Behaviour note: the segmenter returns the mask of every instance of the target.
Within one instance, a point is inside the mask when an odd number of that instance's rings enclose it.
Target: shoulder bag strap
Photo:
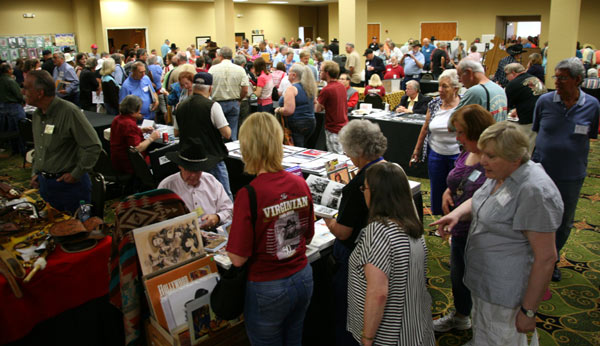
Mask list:
[[[490,111],[490,97],[488,89],[486,88],[484,84],[480,84],[480,86],[482,86],[486,93],[487,99],[487,104],[486,108],[489,113]]]

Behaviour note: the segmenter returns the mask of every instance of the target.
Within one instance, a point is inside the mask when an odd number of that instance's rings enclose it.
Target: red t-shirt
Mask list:
[[[376,94],[382,97],[382,98],[385,97],[386,93],[385,88],[382,86],[377,87],[373,87],[369,85],[367,85],[364,91],[365,95],[373,93],[374,94]]]
[[[341,129],[344,126],[348,123],[347,112],[347,95],[345,87],[338,81],[327,83],[327,86],[322,89],[319,94],[318,99],[319,104],[323,105],[325,109],[325,129],[332,133],[338,133]]]
[[[111,124],[110,149],[111,153],[110,154],[113,168],[118,171],[126,173],[133,174],[133,169],[131,166],[128,156],[128,148],[131,146],[135,147],[141,143],[144,139],[141,129],[137,125],[136,119],[131,116],[118,115],[118,116],[114,118]],[[148,156],[146,158],[147,164],[149,161]],[[148,154],[142,153],[146,156]]]
[[[313,200],[309,189],[304,179],[285,171],[273,173],[265,173],[258,176],[250,183],[256,191],[257,205],[257,222],[253,231],[248,191],[244,188],[240,189],[237,194],[234,205],[233,219],[230,231],[227,251],[240,256],[249,258],[248,281],[269,281],[281,279],[292,275],[305,267],[307,263],[306,253],[306,243],[310,241],[314,234],[314,223]]]
[[[400,65],[396,65],[398,66],[394,67],[390,64],[386,66],[386,71],[384,76],[384,80],[387,79],[394,79],[394,75],[396,75],[396,79],[401,78],[403,78],[405,75],[403,67]]]

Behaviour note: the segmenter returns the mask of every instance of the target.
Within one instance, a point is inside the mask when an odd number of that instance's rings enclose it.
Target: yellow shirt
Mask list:
[[[214,66],[212,66],[208,72],[213,76],[212,95],[211,94],[213,101],[239,100],[242,87],[250,85],[245,70],[240,66],[234,64],[229,60],[223,60],[222,62]]]

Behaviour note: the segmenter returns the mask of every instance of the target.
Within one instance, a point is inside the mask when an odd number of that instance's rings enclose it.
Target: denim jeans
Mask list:
[[[452,291],[454,299],[454,304],[457,312],[465,316],[469,316],[472,308],[472,303],[470,290],[464,285],[463,280],[465,269],[465,261],[464,257],[467,237],[454,237],[453,235],[451,243],[450,273],[452,285]]]
[[[61,211],[67,211],[73,213],[79,208],[81,200],[84,200],[86,204],[91,202],[91,182],[87,172],[75,183],[58,182],[54,179],[46,179],[40,174],[38,175],[39,189],[41,197],[53,207]]]
[[[428,150],[428,173],[430,181],[430,197],[431,211],[433,215],[442,215],[442,196],[447,187],[446,180],[449,173],[454,167],[454,163],[458,155],[440,155],[430,148]]]
[[[273,103],[266,105],[258,105],[257,107],[257,111],[260,112],[265,112],[273,114],[274,112]]]
[[[560,259],[560,251],[567,241],[570,234],[580,193],[584,178],[581,179],[565,181],[565,180],[553,180],[559,190],[564,206],[564,210],[562,220],[560,225],[556,232],[555,245],[556,243],[557,254]]]
[[[6,103],[0,102],[0,132],[11,132],[19,130],[19,121],[26,118],[26,116],[23,108],[20,104],[14,103]],[[25,153],[25,146],[23,141],[21,137],[14,139],[10,140],[11,147],[13,155],[18,153],[24,155]]]
[[[313,292],[313,279],[311,265],[307,264],[303,269],[288,277],[277,280],[261,282],[247,281],[244,314],[247,334],[250,342],[253,346],[273,345],[300,346],[302,342],[303,326],[305,317]]]
[[[310,118],[294,119],[291,117],[287,119],[287,124],[292,133],[292,137],[294,142],[294,145],[300,147],[304,147],[307,139],[311,136],[316,126],[316,122],[315,118]]]
[[[231,200],[234,201],[234,200],[233,196],[231,192],[228,174],[227,168],[224,161],[220,161],[214,168],[208,171],[208,173],[209,173],[215,177],[223,186],[225,190],[225,191]]]
[[[239,101],[235,100],[229,101],[220,101],[219,103],[221,106],[224,114],[228,122],[231,129],[231,140],[233,141],[237,140],[238,129],[238,125],[240,109],[240,105]]]

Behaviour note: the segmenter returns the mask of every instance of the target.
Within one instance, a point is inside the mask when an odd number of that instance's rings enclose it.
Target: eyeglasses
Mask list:
[[[364,193],[366,189],[367,191],[369,188],[368,186],[362,185],[359,187],[360,191]]]

